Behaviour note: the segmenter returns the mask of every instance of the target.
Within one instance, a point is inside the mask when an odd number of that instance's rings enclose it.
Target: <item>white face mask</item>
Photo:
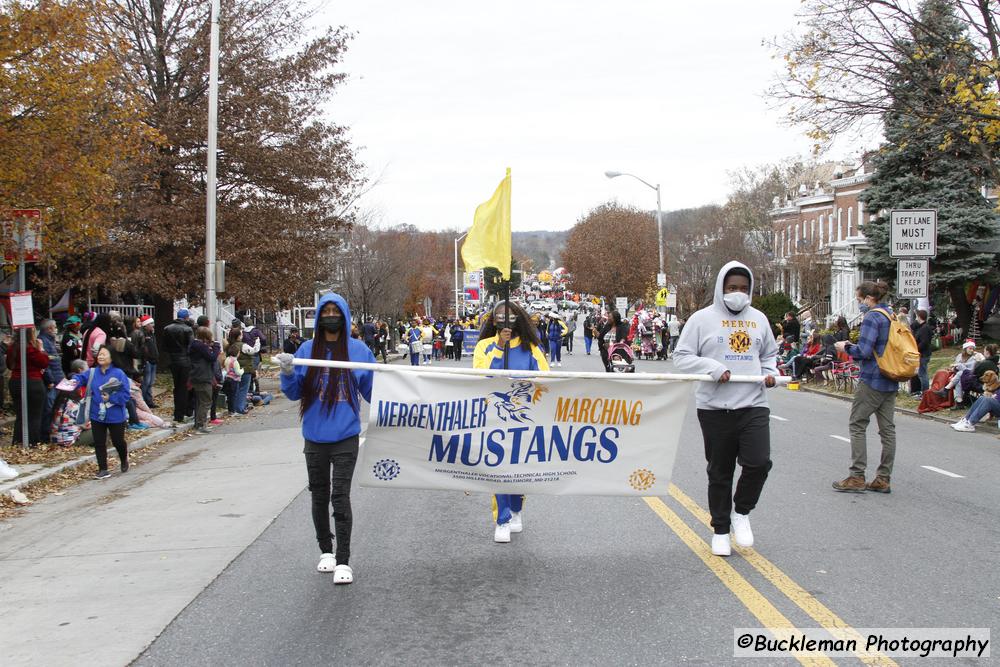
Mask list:
[[[723,299],[726,306],[733,312],[739,312],[749,305],[750,301],[749,295],[743,292],[732,292],[724,295]]]

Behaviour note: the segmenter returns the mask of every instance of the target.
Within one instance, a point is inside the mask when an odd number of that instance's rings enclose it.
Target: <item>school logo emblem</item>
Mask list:
[[[738,330],[732,333],[729,338],[729,346],[733,352],[742,354],[748,351],[752,344],[750,336],[746,331]]]
[[[376,478],[383,481],[389,481],[397,477],[400,472],[400,466],[395,460],[389,459],[382,459],[373,466],[373,473]]]
[[[548,388],[528,381],[513,381],[509,392],[492,392],[485,399],[493,405],[500,420],[505,422],[509,421],[520,423],[533,421],[529,415],[531,404],[538,403],[541,399],[542,394],[548,391]]]
[[[630,486],[634,489],[640,491],[645,491],[652,487],[655,483],[656,477],[652,471],[644,468],[639,468],[632,472],[628,479]]]

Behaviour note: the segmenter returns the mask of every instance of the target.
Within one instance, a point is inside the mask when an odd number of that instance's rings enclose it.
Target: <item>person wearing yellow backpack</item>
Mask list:
[[[868,491],[889,493],[896,446],[894,411],[899,380],[887,378],[880,369],[877,356],[884,356],[889,339],[891,318],[884,315],[892,310],[882,301],[889,287],[883,282],[864,281],[855,290],[860,310],[864,315],[857,344],[846,341],[836,342],[837,352],[845,352],[860,365],[859,382],[855,390],[849,425],[852,460],[848,477],[832,484],[835,491],[861,493]],[[867,450],[866,433],[872,414],[876,415],[882,446],[881,459],[874,479],[866,484]]]

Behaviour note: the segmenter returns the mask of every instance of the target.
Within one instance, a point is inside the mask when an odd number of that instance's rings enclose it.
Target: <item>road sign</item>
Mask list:
[[[616,310],[624,316],[627,311],[628,305],[628,301],[627,297],[616,297],[615,306]]]
[[[890,258],[912,258],[935,257],[937,253],[937,211],[933,209],[911,209],[907,210],[891,210],[890,215]]]
[[[24,231],[24,262],[36,262],[40,260],[42,245],[42,226],[39,209],[14,209],[9,212],[9,217],[3,219],[4,256],[6,261],[17,262],[20,258],[18,248],[21,240],[19,231],[22,224]]]
[[[664,287],[658,291],[655,298],[655,305],[666,307],[669,293],[668,288]]]
[[[666,273],[657,273],[657,286],[662,288],[666,288]]]
[[[929,259],[899,259],[897,263],[897,276],[896,289],[898,298],[922,298],[928,296]]]
[[[13,329],[30,328],[34,326],[34,319],[32,297],[31,291],[21,291],[10,293],[11,319],[11,325]]]
[[[677,299],[675,291],[669,291],[666,300],[666,308],[677,308]]]

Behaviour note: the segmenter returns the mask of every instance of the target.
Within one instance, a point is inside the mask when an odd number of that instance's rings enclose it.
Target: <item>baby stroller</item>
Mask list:
[[[625,340],[611,345],[608,351],[609,368],[610,372],[621,373],[635,373],[635,368],[634,363],[635,357],[631,347]]]

